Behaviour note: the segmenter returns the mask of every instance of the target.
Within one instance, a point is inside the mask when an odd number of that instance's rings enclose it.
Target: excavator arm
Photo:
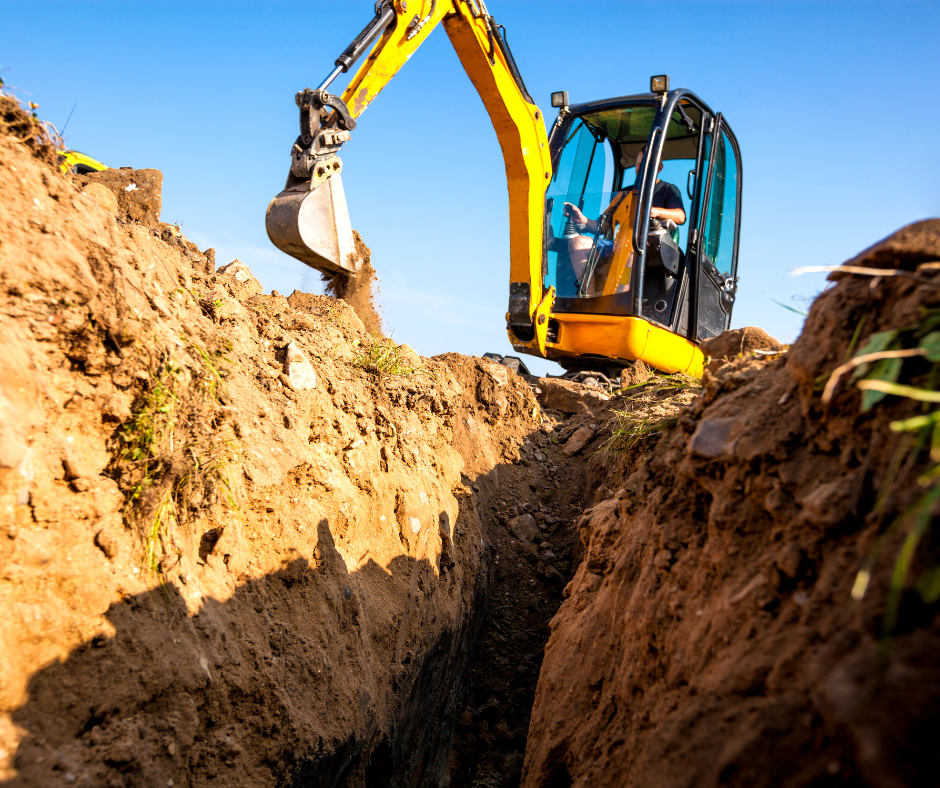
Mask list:
[[[543,293],[542,282],[544,194],[553,172],[543,116],[528,94],[502,32],[482,0],[378,0],[374,18],[337,60],[333,71],[316,90],[306,89],[295,96],[300,111],[301,133],[293,147],[290,174],[285,188],[269,205],[267,217],[268,236],[283,251],[322,271],[355,275],[361,262],[357,259],[340,175],[342,164],[337,154],[354,131],[358,118],[438,24],[442,24],[466,72],[478,92],[491,119],[503,153],[508,185],[510,221],[510,295],[507,322],[517,341],[538,344],[544,354],[546,319],[555,293],[552,288]],[[336,76],[345,72],[372,46],[372,50],[339,97],[326,92]]]

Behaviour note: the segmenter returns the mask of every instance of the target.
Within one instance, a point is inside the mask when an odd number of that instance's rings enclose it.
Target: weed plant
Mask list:
[[[677,416],[660,413],[652,414],[647,406],[621,410],[612,409],[617,421],[612,425],[611,436],[605,445],[603,450],[627,454],[636,448],[643,442],[659,435],[678,421]],[[650,404],[663,399],[663,395],[671,397],[680,392],[701,389],[700,379],[681,373],[671,375],[661,374],[652,374],[649,379],[641,383],[618,389],[613,393],[634,397],[641,397],[644,402]]]
[[[184,366],[174,361],[169,351],[164,351],[157,367],[149,372],[145,391],[139,398],[132,417],[118,433],[119,446],[114,469],[126,491],[125,517],[139,528],[144,544],[144,565],[149,576],[157,575],[164,586],[166,573],[178,557],[180,552],[174,537],[175,530],[193,519],[194,513],[223,497],[230,508],[237,510],[237,497],[231,472],[238,459],[238,447],[233,442],[219,439],[213,426],[224,396],[225,374],[219,369],[222,362],[234,363],[224,355],[229,350],[210,352],[195,343],[189,342],[189,363]]]
[[[430,375],[430,371],[424,366],[410,366],[407,362],[401,349],[392,339],[373,334],[365,343],[359,345],[359,351],[352,361],[353,365],[370,372],[392,376],[409,376],[419,374]]]
[[[678,421],[677,417],[656,418],[640,411],[631,411],[611,410],[617,418],[617,422],[613,427],[611,436],[605,447],[606,450],[624,453],[628,453],[638,446],[643,441],[659,434],[673,425]]]
[[[861,411],[866,412],[890,395],[920,403],[923,414],[892,422],[889,427],[901,437],[876,499],[874,514],[883,515],[894,488],[914,474],[920,491],[913,502],[891,521],[869,553],[857,575],[852,592],[853,599],[861,600],[868,589],[874,565],[882,551],[900,532],[905,535],[894,559],[883,622],[883,633],[885,638],[894,632],[903,595],[910,585],[928,605],[940,601],[940,564],[929,565],[915,577],[911,577],[918,548],[931,534],[940,501],[940,405],[940,311],[927,312],[917,326],[879,332],[871,335],[851,359],[834,371],[824,393],[824,401],[829,402],[841,375],[852,369],[851,379],[862,392]],[[916,386],[898,383],[904,369],[922,384]],[[860,326],[852,340],[854,345],[860,332]]]

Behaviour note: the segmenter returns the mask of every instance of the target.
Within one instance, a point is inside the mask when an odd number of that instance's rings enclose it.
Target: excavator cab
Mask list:
[[[376,0],[373,18],[334,63],[335,67],[318,87],[296,93],[301,131],[291,149],[291,163],[285,187],[267,206],[266,229],[275,246],[322,272],[354,278],[362,263],[355,247],[340,174],[339,153],[351,137],[359,117],[437,25],[442,25],[488,113],[501,146],[507,175],[510,238],[507,331],[514,350],[559,361],[569,372],[600,372],[615,377],[626,363],[639,359],[662,371],[701,374],[704,358],[698,342],[727,329],[735,297],[741,193],[741,161],[736,139],[723,118],[688,89],[669,90],[668,76],[652,77],[650,93],[569,106],[566,93],[553,94],[552,105],[561,109],[549,138],[541,111],[529,95],[503,31],[480,0]],[[366,56],[340,96],[328,93],[329,84]]]
[[[553,174],[545,195],[543,288],[556,290],[546,329],[545,355],[571,371],[585,368],[612,369],[638,357],[665,371],[699,374],[703,359],[696,343],[727,330],[735,297],[741,194],[741,160],[737,141],[727,122],[690,91],[679,89],[562,107],[550,137]],[[686,221],[678,224],[650,217],[650,209],[670,190],[672,206],[679,196]],[[588,218],[587,223],[574,221],[573,215]]]

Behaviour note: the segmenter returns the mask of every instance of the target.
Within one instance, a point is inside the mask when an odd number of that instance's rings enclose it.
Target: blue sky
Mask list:
[[[553,2],[549,0],[488,0],[489,10],[503,25],[530,92],[553,120],[549,92],[566,88],[574,102],[645,91],[651,74],[670,73],[673,86],[690,87],[729,119],[742,148],[744,186],[739,294],[732,325],[759,325],[785,341],[797,337],[803,318],[772,303],[771,297],[802,309],[824,285],[824,275],[787,276],[794,266],[837,264],[902,225],[940,213],[940,162],[936,142],[940,125],[940,2]],[[77,103],[66,133],[68,144],[114,166],[156,167],[165,173],[163,221],[180,223],[185,234],[202,247],[215,246],[221,263],[237,257],[249,264],[266,288],[317,290],[317,274],[271,247],[264,230],[265,205],[283,187],[298,120],[293,93],[321,82],[337,56],[373,14],[370,0],[326,2],[0,2],[0,64],[5,82],[30,93],[42,116],[61,127]],[[370,246],[381,281],[380,301],[388,329],[424,354],[511,352],[504,330],[508,283],[508,215],[504,170],[495,133],[442,28],[435,32],[363,116],[343,154],[344,178],[352,222]],[[531,358],[531,368],[540,372],[559,368]]]

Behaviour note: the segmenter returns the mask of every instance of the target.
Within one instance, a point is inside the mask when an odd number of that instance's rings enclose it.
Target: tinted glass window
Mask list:
[[[578,277],[571,263],[565,239],[581,231],[573,229],[569,218],[565,214],[565,202],[575,206],[589,219],[595,220],[610,203],[614,168],[610,144],[604,136],[580,119],[576,119],[566,136],[566,143],[555,164],[555,171],[547,192],[546,209],[549,213],[549,222],[554,242],[549,242],[544,287],[554,286],[559,297],[572,297],[577,293]]]
[[[715,167],[703,233],[703,248],[706,255],[720,271],[731,273],[735,228],[738,175],[734,150],[722,130],[716,157]]]

